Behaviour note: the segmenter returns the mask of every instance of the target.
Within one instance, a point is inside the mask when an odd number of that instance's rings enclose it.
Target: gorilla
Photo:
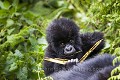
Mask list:
[[[74,67],[72,66],[74,66],[78,65],[78,68],[80,64],[80,66],[83,66],[81,65],[78,60],[80,60],[85,53],[99,40],[103,39],[102,41],[97,48],[95,48],[87,58],[86,60],[91,58],[98,54],[100,50],[104,47],[104,38],[103,33],[99,32],[89,32],[82,34],[79,32],[79,28],[72,20],[64,18],[59,18],[61,19],[56,19],[51,22],[48,27],[46,31],[47,37],[46,37],[48,44],[48,46],[45,53],[44,58],[48,57],[51,58],[55,58],[68,59],[68,62],[64,65],[51,62],[47,61],[44,61],[43,66],[44,71],[46,76],[48,76],[54,73],[54,74],[59,75],[55,72],[65,73],[63,72],[65,71],[70,71],[65,74],[71,73],[71,71],[68,70]],[[99,64],[99,66],[105,66],[102,63],[104,63],[104,59],[103,62]],[[91,75],[87,73],[87,74],[83,73],[84,76],[90,75],[89,76]],[[91,62],[89,62],[94,60],[91,60],[87,62],[91,65],[92,65]],[[82,72],[79,73],[74,76],[79,76],[80,73],[81,74],[82,74]],[[73,75],[76,73],[73,68]],[[99,63],[96,63],[96,67],[96,69],[98,65],[97,65]],[[95,64],[93,64],[94,68],[95,66]],[[87,67],[88,65],[83,65]],[[62,79],[60,80],[64,80],[66,79]],[[95,60],[97,60],[98,59],[93,59]],[[69,77],[68,79],[65,80],[69,80]],[[95,63],[96,62],[98,61],[93,62]]]

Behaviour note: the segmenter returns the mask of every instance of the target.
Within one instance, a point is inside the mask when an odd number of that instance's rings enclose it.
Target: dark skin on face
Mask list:
[[[64,64],[66,65],[57,64],[52,62],[44,61],[44,67],[45,75],[47,76],[53,73],[53,72],[57,72],[64,69],[67,70],[74,65],[76,65],[77,62],[78,64],[78,60],[93,46],[98,40],[103,39],[103,34],[99,32],[88,33],[82,34],[79,33],[79,27],[71,20],[63,18],[59,19],[57,19],[52,21],[48,27],[46,33],[47,31],[47,37],[46,37],[48,44],[48,46],[46,50],[45,55],[44,57],[55,58],[69,59],[68,63]],[[104,46],[104,39],[99,46],[92,52],[90,56],[88,56],[88,58],[93,56],[99,52]]]

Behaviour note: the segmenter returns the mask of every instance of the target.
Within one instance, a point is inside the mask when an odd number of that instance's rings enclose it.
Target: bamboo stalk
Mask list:
[[[57,63],[59,64],[63,64],[63,65],[69,60],[65,59],[55,58],[48,58],[47,56],[44,60]]]
[[[80,60],[80,62],[83,62],[89,55],[97,46],[101,43],[103,39],[102,39],[98,41],[92,46],[94,47],[90,48],[91,49],[87,52],[85,54]]]

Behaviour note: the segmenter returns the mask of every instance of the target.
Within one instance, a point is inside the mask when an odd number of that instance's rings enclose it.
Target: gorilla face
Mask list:
[[[81,47],[80,47],[82,44],[81,40],[79,36],[79,29],[75,23],[70,20],[64,19],[66,18],[62,18],[58,20],[54,20],[49,26],[47,30],[47,40],[49,44],[52,48],[59,56],[59,57],[61,56],[70,55],[74,55],[76,52],[81,51],[82,51]]]

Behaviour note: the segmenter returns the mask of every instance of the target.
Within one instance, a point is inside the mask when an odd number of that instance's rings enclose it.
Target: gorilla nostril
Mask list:
[[[65,50],[67,51],[71,51],[72,48],[68,48],[68,49]]]
[[[70,47],[69,49],[71,52],[72,48],[72,47]]]
[[[72,50],[72,46],[70,46],[66,48],[66,51],[71,51]]]

